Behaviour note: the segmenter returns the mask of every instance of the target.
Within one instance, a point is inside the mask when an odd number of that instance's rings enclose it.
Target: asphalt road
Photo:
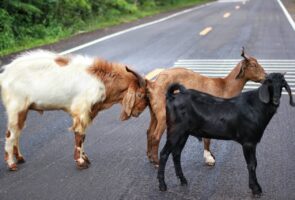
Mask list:
[[[207,199],[252,199],[251,192],[248,186],[248,173],[240,145],[229,141],[213,141],[212,150],[216,157],[216,165],[212,167],[205,167],[202,154],[203,146],[194,138],[190,138],[182,155],[183,170],[189,182],[188,187],[182,187],[176,178],[170,157],[166,170],[167,192],[159,192],[156,171],[149,163],[146,157],[146,132],[149,122],[149,115],[147,110],[138,118],[123,122],[119,122],[120,106],[118,105],[99,114],[88,130],[85,145],[85,149],[92,162],[91,168],[81,171],[76,169],[73,159],[74,136],[67,129],[71,124],[71,119],[67,114],[60,112],[46,112],[41,116],[34,111],[29,114],[26,127],[21,138],[21,148],[27,162],[19,167],[19,172],[9,172],[6,167],[4,159],[0,159],[0,199],[40,200],[47,199],[90,199]],[[74,52],[101,57],[114,61],[131,65],[140,72],[145,74],[156,68],[165,68],[173,66],[179,59],[240,59],[239,55],[241,47],[245,46],[249,53],[259,59],[295,59],[295,32],[291,27],[276,0],[252,0],[245,3],[240,2],[228,3],[215,3],[158,23],[117,36]],[[277,113],[267,128],[257,150],[258,167],[257,176],[264,193],[261,199],[295,199],[295,134],[295,109],[288,106],[288,97],[284,95]],[[0,145],[0,155],[4,155],[4,138],[6,126],[6,119],[4,109],[0,106],[0,126],[1,130]],[[208,26],[213,29],[202,37],[199,33]],[[226,18],[222,17],[228,12],[231,14]],[[161,147],[165,140],[163,136]]]

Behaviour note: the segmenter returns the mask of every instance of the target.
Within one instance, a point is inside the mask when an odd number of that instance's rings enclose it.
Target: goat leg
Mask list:
[[[153,133],[152,140],[152,162],[154,163],[155,167],[158,167],[159,165],[158,152],[159,148],[160,140],[166,128],[166,126],[165,117],[164,119],[158,120],[155,132]]]
[[[82,157],[86,162],[89,166],[91,163],[88,157],[85,152],[82,152]]]
[[[169,141],[167,141],[160,154],[160,163],[158,171],[158,175],[157,177],[159,181],[159,187],[160,191],[165,191],[167,190],[167,186],[165,182],[165,169],[166,163],[171,152],[172,146]]]
[[[245,159],[247,163],[247,166],[249,174],[249,186],[252,191],[253,195],[257,196],[258,197],[261,195],[262,191],[262,190],[257,180],[256,173],[257,162],[256,157],[256,144],[252,144],[246,143],[248,144],[243,144],[243,151]]]
[[[206,138],[203,139],[204,145],[204,153],[205,163],[209,166],[214,166],[215,164],[215,158],[211,151],[210,150],[210,139]]]
[[[85,138],[85,134],[82,134],[78,132],[76,132],[75,135],[75,145],[74,158],[76,162],[78,170],[79,169],[85,169],[89,167],[90,162],[88,158],[83,150],[83,145]]]
[[[150,115],[150,123],[149,127],[147,131],[147,156],[150,162],[152,162],[152,139],[153,139],[152,135],[154,132],[156,128],[157,123],[157,119],[156,119],[155,115],[152,110],[151,105],[149,105]]]
[[[5,149],[5,156],[4,158],[7,164],[10,171],[16,171],[17,169],[17,164],[15,163],[13,151],[13,145],[15,144],[16,136],[16,131],[12,129],[13,130],[8,129],[6,134]]]
[[[176,146],[176,148],[172,151],[173,159],[175,170],[177,176],[180,180],[181,181],[181,185],[183,186],[188,184],[186,179],[183,173],[181,165],[181,153],[185,145],[188,138],[188,135],[185,135],[179,142]]]

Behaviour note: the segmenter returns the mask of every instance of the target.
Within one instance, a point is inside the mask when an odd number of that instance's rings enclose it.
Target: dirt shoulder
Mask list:
[[[295,0],[282,0],[282,2],[290,14],[294,21],[295,21]]]
[[[153,21],[170,15],[189,8],[192,7],[199,6],[201,5],[197,5],[193,6],[185,7],[178,9],[176,9],[171,11],[165,12],[151,16],[142,18],[134,21],[114,26],[102,29],[99,29],[94,31],[77,34],[68,38],[52,44],[40,46],[35,48],[29,49],[29,50],[40,49],[44,49],[53,51],[60,52],[73,48],[80,45],[94,40],[114,33],[133,27],[139,25]],[[0,57],[0,66],[8,63],[17,55],[21,53],[22,52],[18,52],[2,57]]]

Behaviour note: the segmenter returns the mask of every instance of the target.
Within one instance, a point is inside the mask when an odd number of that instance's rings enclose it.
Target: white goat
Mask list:
[[[4,67],[4,71],[0,76],[0,85],[2,89],[2,99],[8,115],[8,121],[5,148],[5,159],[10,170],[17,170],[17,166],[14,159],[14,155],[18,163],[23,163],[24,159],[20,151],[19,144],[20,133],[24,126],[28,110],[34,110],[42,112],[45,110],[63,110],[71,115],[73,119],[73,124],[72,129],[75,134],[75,147],[74,158],[79,168],[87,168],[90,163],[83,149],[83,143],[85,139],[85,130],[89,124],[99,111],[108,108],[116,103],[123,103],[123,110],[121,116],[122,121],[132,116],[137,116],[143,111],[147,104],[145,89],[145,80],[135,72],[121,65],[109,63],[106,61],[78,55],[65,57],[49,51],[38,50],[26,53],[18,57],[12,62]]]

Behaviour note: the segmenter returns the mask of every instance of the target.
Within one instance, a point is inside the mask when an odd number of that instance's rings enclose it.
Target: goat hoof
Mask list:
[[[25,159],[22,157],[18,157],[17,160],[17,164],[21,164],[25,163]]]
[[[252,188],[252,192],[254,197],[260,197],[262,194],[262,190],[260,186],[258,184],[257,186],[253,186]]]
[[[85,161],[81,162],[77,161],[77,165],[76,165],[79,170],[87,169],[89,166],[89,164]]]
[[[205,150],[204,154],[205,162],[207,166],[214,166],[215,164],[215,158],[213,154],[209,151]]]
[[[215,161],[213,162],[206,162],[206,165],[209,166],[215,166]]]
[[[152,163],[156,169],[159,168],[159,162],[154,160],[153,159]]]
[[[89,166],[91,163],[89,159],[88,156],[87,157],[84,153],[83,158],[84,160]]]
[[[17,171],[18,170],[17,165],[18,164],[14,163],[10,165],[9,166],[9,171]]]
[[[261,198],[262,194],[253,194],[253,198]]]
[[[159,168],[159,164],[155,163],[153,163],[153,165],[157,170]]]
[[[160,184],[159,186],[159,190],[162,191],[167,191],[167,187],[166,184]]]
[[[181,184],[181,186],[187,186],[188,184],[187,180],[185,179],[187,178],[182,177],[184,178],[180,178]]]

